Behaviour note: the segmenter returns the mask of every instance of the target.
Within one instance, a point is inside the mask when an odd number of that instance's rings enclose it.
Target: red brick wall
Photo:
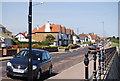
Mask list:
[[[58,38],[58,33],[34,33],[36,34],[32,34],[32,39],[36,41],[45,41],[46,40],[46,36],[49,34],[53,35],[55,38],[56,41]]]

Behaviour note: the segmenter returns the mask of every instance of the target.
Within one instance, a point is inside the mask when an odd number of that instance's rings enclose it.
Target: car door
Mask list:
[[[47,65],[48,62],[47,61],[47,57],[46,52],[43,52],[42,55],[42,67],[41,65],[42,69],[42,72],[48,71],[47,70],[48,65],[47,67],[48,63]]]
[[[47,59],[48,68],[49,70],[49,68],[52,64],[52,59],[49,53],[49,52],[46,51],[47,58],[48,60]]]

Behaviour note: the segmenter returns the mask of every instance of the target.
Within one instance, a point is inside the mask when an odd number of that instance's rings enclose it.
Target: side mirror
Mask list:
[[[12,57],[16,57],[16,55],[12,55]]]

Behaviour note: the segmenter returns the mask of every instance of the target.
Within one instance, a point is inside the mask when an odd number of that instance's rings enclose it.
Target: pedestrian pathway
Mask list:
[[[0,61],[4,60],[8,60],[14,58],[12,56],[8,56],[6,57],[0,57]]]
[[[48,81],[54,79],[77,79],[81,80],[85,79],[85,68],[84,61],[81,62],[67,69],[55,76],[49,78]],[[89,68],[90,66],[89,71],[89,75],[92,75],[93,70],[93,66],[92,68],[93,64],[92,60],[89,64]]]

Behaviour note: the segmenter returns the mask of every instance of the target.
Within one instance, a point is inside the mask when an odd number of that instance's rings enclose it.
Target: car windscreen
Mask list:
[[[93,45],[89,47],[93,48],[96,48],[98,46]]]
[[[24,58],[28,56],[28,51],[24,50],[20,51],[15,57],[22,58]]]
[[[16,56],[16,58],[28,58],[29,52],[27,50],[23,50],[19,52]],[[32,51],[32,59],[35,60],[41,60],[42,52],[36,51]]]

